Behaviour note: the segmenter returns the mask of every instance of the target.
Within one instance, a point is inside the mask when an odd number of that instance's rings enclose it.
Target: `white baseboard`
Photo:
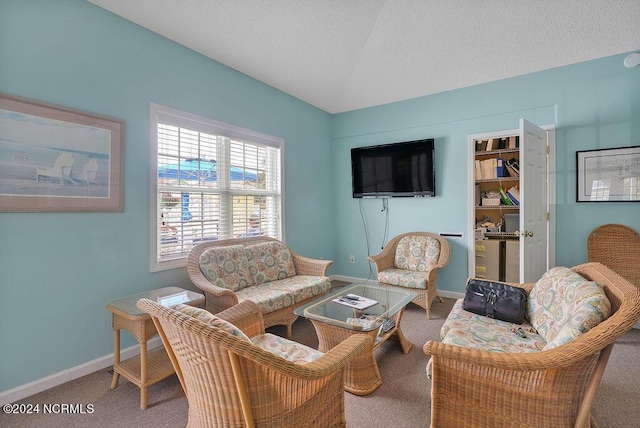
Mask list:
[[[57,386],[81,377],[109,367],[113,365],[113,353],[88,362],[34,381],[0,393],[0,405],[12,403]],[[140,351],[139,345],[134,345],[121,351],[121,360],[125,360],[132,357],[139,355]],[[147,342],[147,347],[150,350],[162,345],[160,338],[156,336]]]
[[[442,297],[450,298],[455,299],[459,299],[464,298],[465,294],[466,293],[460,292],[454,292],[443,290],[438,290],[436,293]]]

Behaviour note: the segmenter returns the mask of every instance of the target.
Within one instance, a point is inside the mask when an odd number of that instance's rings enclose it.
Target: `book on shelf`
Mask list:
[[[515,158],[511,158],[505,162],[505,165],[509,173],[512,177],[519,177],[519,164],[517,159]]]
[[[508,144],[507,148],[509,149],[513,149],[518,148],[518,143],[517,145],[518,137],[516,136],[510,136],[512,137],[508,137]]]
[[[491,151],[498,147],[494,147],[494,142],[498,139],[490,138],[487,140],[487,144],[486,151]]]
[[[500,187],[499,186],[498,191],[504,204],[509,206],[513,205],[513,203],[503,188],[504,187]]]
[[[486,151],[487,143],[489,141],[485,140],[476,140],[476,150],[477,152],[481,152]]]
[[[475,178],[476,180],[480,180],[483,179],[482,169],[481,162],[480,160],[475,160]]]
[[[490,159],[486,159],[482,161],[482,171],[483,179],[491,179],[496,178],[495,174],[496,170],[496,161],[495,157]]]
[[[502,177],[504,176],[504,172],[503,159],[501,158],[496,158],[496,177]]]
[[[507,196],[509,197],[512,202],[514,206],[519,206],[519,201],[514,198],[511,194],[507,192]]]
[[[510,198],[515,204],[515,205],[519,205],[520,197],[520,195],[519,190],[517,186],[513,186],[507,190],[507,194]]]

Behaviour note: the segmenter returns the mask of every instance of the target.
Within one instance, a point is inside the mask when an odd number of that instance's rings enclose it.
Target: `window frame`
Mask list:
[[[149,224],[150,271],[155,272],[184,267],[186,266],[186,256],[165,260],[159,260],[158,245],[159,224],[158,201],[158,121],[168,122],[173,125],[197,130],[230,139],[230,140],[265,146],[278,149],[280,153],[280,164],[279,169],[280,183],[279,206],[281,239],[285,241],[284,194],[284,139],[226,123],[213,119],[182,111],[150,102],[149,116],[150,136],[150,183]],[[229,195],[254,195],[254,192],[231,191]]]

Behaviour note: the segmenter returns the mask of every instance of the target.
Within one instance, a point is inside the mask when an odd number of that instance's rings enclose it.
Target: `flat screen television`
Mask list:
[[[419,197],[428,196],[435,196],[435,171],[434,138],[365,147],[351,148],[353,198]]]

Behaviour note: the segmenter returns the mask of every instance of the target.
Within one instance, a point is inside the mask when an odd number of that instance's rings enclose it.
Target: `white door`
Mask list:
[[[548,269],[548,228],[547,165],[547,134],[545,130],[524,119],[520,119],[520,162],[522,174],[520,178],[520,187],[521,205],[524,209],[520,209],[520,282],[536,282]]]

